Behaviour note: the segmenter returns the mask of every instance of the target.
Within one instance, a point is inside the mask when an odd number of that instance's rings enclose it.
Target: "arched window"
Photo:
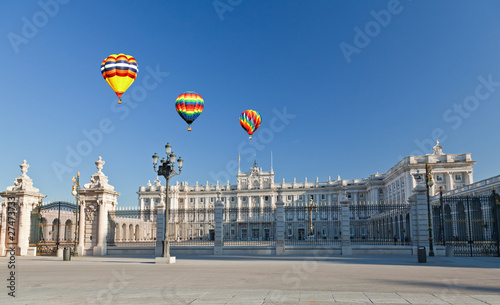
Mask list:
[[[57,218],[53,220],[52,225],[51,236],[51,240],[52,240],[56,241],[58,237],[59,229],[59,221]]]
[[[65,224],[65,233],[64,240],[68,241],[72,241],[74,236],[71,235],[73,235],[72,228],[73,230],[72,221],[69,219],[68,219]]]

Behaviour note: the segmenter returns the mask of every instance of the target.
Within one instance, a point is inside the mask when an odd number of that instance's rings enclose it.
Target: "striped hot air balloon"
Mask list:
[[[240,123],[244,130],[250,135],[248,139],[252,139],[252,134],[257,130],[260,125],[261,121],[261,117],[259,113],[257,111],[251,110],[245,110],[240,116]]]
[[[188,125],[188,131],[191,131],[191,125],[199,116],[202,112],[204,108],[204,102],[203,98],[199,95],[192,91],[186,91],[177,97],[175,105],[177,111],[180,116],[185,120]]]
[[[122,95],[134,81],[136,79],[138,71],[138,64],[133,56],[127,55],[121,53],[117,55],[113,54],[104,59],[101,65],[101,71],[102,75],[111,88],[114,90],[119,99],[118,103],[121,103],[121,97]]]

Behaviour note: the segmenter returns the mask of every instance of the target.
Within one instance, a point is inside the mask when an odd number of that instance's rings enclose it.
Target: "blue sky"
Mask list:
[[[0,161],[0,189],[6,189],[20,173],[18,166],[25,158],[31,166],[28,174],[48,200],[71,198],[71,178],[80,170],[83,185],[96,170],[94,163],[100,155],[106,162],[103,170],[120,195],[119,206],[136,206],[138,187],[156,178],[151,159],[153,152],[164,156],[164,145],[170,141],[175,153],[185,159],[183,173],[173,180],[215,184],[216,179],[235,183],[234,167],[241,153],[241,169],[249,169],[256,154],[260,166],[268,171],[272,150],[276,181],[327,179],[339,175],[345,179],[364,178],[375,172],[385,172],[406,155],[430,153],[436,134],[447,153],[471,153],[476,163],[474,175],[476,181],[498,174],[500,163],[496,124],[500,110],[500,3],[496,1],[270,1],[229,0],[211,1],[1,1],[0,48],[3,71],[0,75],[2,118]],[[116,96],[100,74],[100,62],[113,52],[134,55],[139,65],[139,76],[123,97],[124,103],[118,106]],[[205,99],[205,109],[190,131],[174,109],[175,98],[188,89],[198,93]],[[255,109],[262,115],[262,125],[251,141],[238,123],[239,114],[246,109]]]

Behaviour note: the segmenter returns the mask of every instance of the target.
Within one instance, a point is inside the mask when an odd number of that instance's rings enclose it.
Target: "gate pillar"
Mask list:
[[[101,171],[105,163],[100,156],[95,163],[97,167],[98,171],[91,176],[91,182],[84,185],[84,188],[80,190],[81,210],[82,215],[85,213],[83,225],[80,221],[80,230],[83,231],[84,248],[82,252],[78,251],[79,255],[85,255],[102,256],[107,254],[107,244],[106,239],[108,232],[108,211],[114,210],[117,204],[117,197],[121,194],[114,190],[114,187],[108,183],[108,177]]]
[[[0,256],[4,256],[7,250],[14,249],[17,256],[36,256],[36,247],[29,247],[29,239],[31,224],[31,212],[39,203],[46,196],[40,193],[38,188],[33,187],[33,180],[28,177],[27,173],[29,166],[25,159],[20,166],[22,174],[15,179],[13,186],[7,187],[7,191],[1,192],[0,195],[2,198],[1,215],[0,246]]]
[[[223,253],[223,219],[224,205],[221,201],[220,194],[220,192],[218,192],[218,199],[215,205],[215,225],[214,248],[214,255],[222,255]]]
[[[340,201],[341,210],[340,211],[341,226],[340,231],[341,231],[342,249],[342,255],[350,256],[352,253],[350,226],[350,220],[349,201],[346,194],[346,190],[343,188],[342,194],[342,198]]]
[[[285,218],[284,203],[282,199],[281,189],[279,189],[278,192],[278,198],[276,204],[276,237],[275,235],[276,243],[276,255],[285,255],[285,247],[284,243],[285,233]]]
[[[413,190],[413,194],[409,198],[408,200],[410,204],[411,218],[411,222],[412,230],[411,230],[413,246],[413,252],[416,256],[417,252],[417,248],[420,246],[426,247],[427,256],[429,252],[429,232],[428,217],[427,202],[426,189],[425,185],[421,181],[424,179],[416,178],[415,179],[419,179],[416,186]]]

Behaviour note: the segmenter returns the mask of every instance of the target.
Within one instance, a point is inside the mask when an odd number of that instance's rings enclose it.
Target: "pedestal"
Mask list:
[[[156,257],[155,259],[155,263],[158,264],[172,264],[176,262],[176,257],[172,256],[168,258],[166,257]]]

